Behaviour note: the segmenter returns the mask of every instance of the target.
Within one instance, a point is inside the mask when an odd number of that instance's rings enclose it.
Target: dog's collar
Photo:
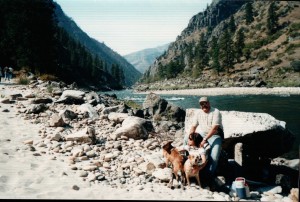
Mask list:
[[[194,175],[197,171],[198,170],[194,167],[198,165],[192,165],[190,162],[191,167],[191,171]]]
[[[193,173],[194,172],[195,174],[196,168],[193,167],[198,166],[197,164],[193,164],[189,161],[190,166]]]

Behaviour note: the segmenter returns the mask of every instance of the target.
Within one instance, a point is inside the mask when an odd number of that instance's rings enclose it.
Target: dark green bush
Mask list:
[[[294,23],[292,24],[291,25],[289,31],[292,32],[293,31],[300,30],[300,23]]]
[[[275,66],[281,63],[283,61],[279,58],[275,59],[273,59],[268,61],[268,66],[273,67],[271,66]]]
[[[24,85],[28,85],[30,81],[29,80],[26,76],[22,75],[23,76],[18,77],[18,84]]]
[[[295,49],[299,47],[300,47],[300,44],[291,44],[286,47],[286,51],[284,51],[290,55],[293,54]]]
[[[290,64],[292,68],[293,68],[295,72],[300,72],[300,60],[294,60],[296,61],[292,61]]]
[[[268,50],[262,50],[258,53],[257,57],[259,61],[266,60],[268,57],[269,59],[270,54],[271,56],[270,50],[266,49]]]
[[[58,81],[58,78],[56,76],[48,74],[44,74],[42,75],[38,78],[44,81]]]

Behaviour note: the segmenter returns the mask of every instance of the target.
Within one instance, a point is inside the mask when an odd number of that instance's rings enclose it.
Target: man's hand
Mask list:
[[[204,144],[207,142],[204,138],[201,142],[199,147],[204,147]]]

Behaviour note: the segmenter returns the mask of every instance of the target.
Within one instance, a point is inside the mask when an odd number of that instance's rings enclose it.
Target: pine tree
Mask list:
[[[208,26],[207,29],[207,34],[208,36],[211,35],[213,28],[212,26]]]
[[[201,72],[205,66],[208,66],[209,59],[208,50],[207,40],[204,34],[205,33],[201,33],[200,38],[200,40],[197,46],[196,47],[195,54],[196,62],[195,67],[193,70],[193,75],[196,76],[200,75]]]
[[[159,63],[158,70],[158,78],[161,79],[165,79],[166,77],[166,68],[160,64]]]
[[[233,15],[231,15],[228,27],[229,27],[230,32],[234,33],[236,29],[235,20]]]
[[[123,69],[120,68],[120,83],[123,84],[124,84],[125,80],[124,72]]]
[[[233,42],[228,30],[229,29],[225,29],[223,34],[220,40],[220,48],[221,52],[220,54],[220,58],[222,62],[222,64],[229,73],[229,69],[233,67],[234,56],[233,47]]]
[[[112,76],[116,82],[117,87],[118,86],[122,86],[124,78],[124,74],[123,71],[119,65],[120,64],[112,64],[111,73]]]
[[[104,61],[103,62],[104,71],[107,72],[108,72],[108,64]]]
[[[212,42],[211,50],[212,60],[212,67],[217,71],[218,75],[221,70],[221,68],[219,60],[219,53],[220,51],[218,42],[216,37],[214,36],[213,35]]]
[[[113,64],[112,63],[110,75],[111,74],[114,78],[116,74],[116,66],[117,65]]]
[[[247,25],[254,21],[253,12],[252,2],[249,2],[246,4],[245,11],[246,9],[245,14],[246,23]]]
[[[268,34],[270,35],[275,33],[277,31],[278,27],[278,17],[276,13],[277,8],[276,7],[274,2],[273,1],[270,5],[268,10],[267,25]]]
[[[235,44],[234,43],[235,49],[235,54],[237,61],[240,61],[240,59],[243,55],[243,50],[245,46],[245,38],[243,28],[240,28],[237,33]]]
[[[115,71],[115,75],[114,76],[116,80],[120,83],[121,83],[120,69],[119,65],[117,63]]]

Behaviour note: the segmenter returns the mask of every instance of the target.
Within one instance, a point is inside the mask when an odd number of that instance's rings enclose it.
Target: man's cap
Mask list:
[[[209,102],[209,101],[208,97],[202,97],[199,99],[199,103],[204,102]]]

